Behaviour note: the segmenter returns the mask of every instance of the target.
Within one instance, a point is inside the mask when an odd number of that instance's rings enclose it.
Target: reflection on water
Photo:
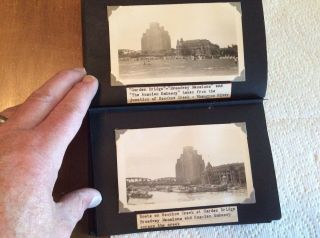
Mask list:
[[[236,200],[241,202],[247,198],[247,189],[241,189],[234,191],[212,192],[185,193],[170,192],[154,191],[148,193],[153,195],[152,198],[144,199],[146,198],[130,198],[127,205],[132,205],[153,204],[178,202],[199,201],[204,200],[208,200],[212,199],[214,201],[219,200],[219,201],[223,200],[227,204],[229,200],[231,202]]]

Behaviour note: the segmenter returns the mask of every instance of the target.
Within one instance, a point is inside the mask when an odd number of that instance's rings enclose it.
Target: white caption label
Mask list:
[[[142,87],[131,87],[127,88],[127,103],[141,103],[164,102],[172,101],[193,100],[198,100],[220,98],[231,98],[231,83],[226,84],[211,84],[193,85],[171,86],[164,86]]]
[[[229,206],[231,207],[210,208],[206,209],[190,210],[175,211],[169,212],[157,213],[137,214],[137,229],[152,229],[164,227],[175,227],[196,225],[200,225],[222,223],[227,223],[238,222],[238,214],[236,206]]]

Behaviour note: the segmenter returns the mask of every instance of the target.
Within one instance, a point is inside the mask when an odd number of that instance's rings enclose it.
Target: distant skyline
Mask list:
[[[128,130],[120,136],[117,142],[117,155],[118,165],[124,169],[125,177],[144,177],[154,179],[164,177],[175,177],[175,167],[176,163],[183,151],[183,146],[192,146],[202,157],[206,166],[209,161],[214,166],[226,164],[246,162],[249,158],[247,139],[247,135],[242,131],[241,127],[231,124],[217,124],[215,125],[206,125],[171,127],[144,129],[134,129]]]
[[[153,5],[129,6],[121,6],[113,12],[109,19],[110,34],[115,34],[117,41],[117,49],[141,50],[141,38],[143,34],[149,27],[151,22],[157,22],[168,31],[171,39],[171,47],[176,48],[177,40],[181,38],[185,40],[204,39],[210,40],[213,44],[217,44],[221,47],[226,47],[233,44],[237,45],[237,26],[236,17],[239,13],[236,8],[228,3],[199,3],[195,4],[183,4]]]

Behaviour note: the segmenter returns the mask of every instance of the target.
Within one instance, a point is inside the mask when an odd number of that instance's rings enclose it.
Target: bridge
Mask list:
[[[136,177],[128,177],[130,178],[126,178],[126,182],[132,184],[138,183],[136,184],[142,183],[146,183],[146,184],[151,182],[152,180],[148,178]]]
[[[165,177],[163,178],[159,178],[152,181],[153,184],[156,185],[172,185],[176,184],[176,178],[174,177]]]
[[[155,179],[153,180],[148,178],[138,177],[128,177],[130,178],[126,178],[126,183],[129,185],[171,185],[176,184],[176,178],[174,177],[168,177]]]

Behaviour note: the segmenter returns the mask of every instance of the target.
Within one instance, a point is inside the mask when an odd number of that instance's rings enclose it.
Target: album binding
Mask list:
[[[192,0],[155,0],[151,1],[143,0],[82,0],[83,22],[84,62],[88,72],[99,79],[99,91],[89,111],[93,186],[102,193],[103,202],[95,211],[92,230],[96,235],[109,235],[202,226],[271,222],[281,217],[276,180],[263,107],[263,102],[267,86],[267,57],[262,2],[255,0],[233,1],[204,1],[200,3]]]

